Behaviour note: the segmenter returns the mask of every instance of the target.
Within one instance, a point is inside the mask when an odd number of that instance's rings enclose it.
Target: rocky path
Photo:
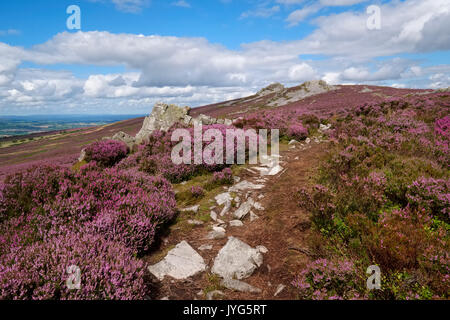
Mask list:
[[[188,230],[175,230],[164,237],[159,249],[147,259],[154,287],[154,299],[295,299],[296,295],[290,284],[293,278],[312,257],[310,253],[311,239],[312,234],[308,214],[298,207],[294,196],[299,187],[307,183],[320,157],[324,154],[326,143],[318,138],[302,143],[293,142],[280,153],[280,159],[270,158],[265,166],[251,166],[241,171],[240,177],[235,177],[235,185],[226,188],[211,201],[210,211],[211,221],[206,223],[192,219],[187,222],[192,227]],[[188,211],[197,211],[198,206],[182,209]]]

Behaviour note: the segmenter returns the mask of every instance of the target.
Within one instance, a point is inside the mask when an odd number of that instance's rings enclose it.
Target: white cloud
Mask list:
[[[316,72],[311,66],[306,63],[303,63],[292,66],[289,70],[289,79],[295,82],[302,82],[310,80],[316,77]]]
[[[286,20],[289,24],[289,26],[295,26],[297,25],[304,20],[309,16],[319,11],[321,8],[320,4],[314,4],[316,5],[307,6],[301,9],[296,10],[291,13]]]

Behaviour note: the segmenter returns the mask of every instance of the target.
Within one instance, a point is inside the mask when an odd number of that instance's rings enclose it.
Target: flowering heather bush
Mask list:
[[[232,171],[230,168],[226,168],[222,170],[222,171],[214,173],[212,178],[210,182],[210,184],[217,185],[223,185],[232,184],[233,182],[233,176]]]
[[[110,167],[114,165],[124,158],[125,158],[128,152],[128,147],[124,142],[112,140],[104,140],[93,143],[85,148],[86,155],[86,159],[88,162],[95,161],[99,164],[106,167]]]
[[[306,139],[308,135],[308,131],[306,128],[305,129],[301,123],[296,123],[298,124],[292,124],[288,127],[287,132],[287,136],[288,134],[289,138],[301,140],[304,139]]]
[[[303,111],[288,111],[273,110],[265,112],[246,115],[235,124],[237,127],[246,129],[250,128],[257,129],[269,129],[279,129],[280,131],[280,137],[284,136],[288,138],[303,139],[308,136],[308,130],[303,125],[302,117],[307,120],[314,118],[313,114],[305,118],[305,115]],[[308,122],[308,127],[314,122]]]
[[[148,249],[153,241],[155,230],[157,226],[164,223],[173,217],[176,205],[173,191],[169,183],[163,178],[149,176],[141,172],[126,172],[115,169],[107,169],[103,171],[83,170],[77,175],[76,183],[62,190],[57,196],[55,202],[44,206],[47,216],[44,220],[53,226],[64,225],[68,218],[79,223],[94,221],[94,226],[108,238],[120,241],[139,253]]]
[[[147,291],[143,277],[143,264],[133,257],[149,249],[160,226],[174,216],[176,206],[175,197],[172,187],[168,181],[161,177],[154,177],[133,169],[122,170],[115,168],[100,169],[95,162],[91,162],[76,173],[56,166],[47,166],[37,167],[8,177],[0,191],[0,210],[3,220],[0,224],[0,299],[143,299]],[[82,271],[82,289],[78,291],[68,291],[63,285],[67,275],[64,270],[71,264],[78,265]]]
[[[301,299],[326,300],[360,299],[360,297],[356,288],[358,287],[356,269],[351,261],[339,261],[335,262],[324,259],[318,259],[307,266],[297,277],[293,282],[292,285],[297,288]]]
[[[217,124],[215,125],[202,126],[204,132],[210,129],[216,129],[222,134],[224,147],[223,154],[217,163],[207,163],[204,157],[202,164],[195,164],[194,159],[194,133],[193,128],[187,128],[191,135],[191,164],[174,164],[172,160],[172,149],[180,142],[171,142],[172,132],[178,127],[173,127],[167,132],[157,131],[153,132],[145,145],[139,147],[138,152],[129,160],[124,160],[118,164],[118,168],[129,168],[136,167],[142,171],[152,175],[161,175],[173,183],[179,183],[201,173],[220,171],[227,166],[226,162],[226,151],[228,147],[233,151],[235,160],[238,149],[236,138],[227,142],[226,135],[226,129],[237,129],[235,128]],[[248,148],[250,141],[247,137],[245,149],[246,157],[248,160]],[[211,142],[202,142],[204,154],[205,156],[206,148]],[[212,153],[213,158],[216,155]]]
[[[193,197],[195,198],[199,198],[203,197],[205,193],[204,189],[200,186],[193,186],[190,191]]]
[[[0,222],[8,217],[21,215],[30,212],[35,207],[41,206],[52,201],[59,191],[61,187],[72,182],[73,176],[69,169],[63,168],[53,165],[33,166],[27,170],[7,177],[4,184],[1,186],[0,207]]]
[[[427,178],[421,177],[408,187],[408,190],[406,196],[410,204],[411,205],[417,208],[425,208],[430,213],[432,217],[435,217],[450,224],[450,180]]]
[[[448,115],[441,119],[438,119],[435,124],[435,133],[438,135],[440,135],[447,138],[448,139],[450,139],[450,115],[449,117]]]
[[[448,115],[450,108],[448,96],[436,95],[425,97],[396,98],[375,104],[365,104],[350,113],[343,113],[340,118],[332,120],[334,129],[331,133],[331,151],[321,166],[317,180],[318,185],[309,191],[304,189],[299,192],[300,204],[311,212],[314,225],[329,240],[328,245],[341,253],[343,259],[350,257],[364,263],[365,267],[374,264],[380,265],[384,278],[381,291],[369,294],[370,298],[395,299],[413,299],[447,298],[450,266],[448,253],[450,248],[449,229],[449,186]],[[302,275],[296,283],[306,297],[328,299],[327,283],[314,282],[315,286]]]
[[[101,235],[87,232],[73,232],[69,232],[45,242],[37,242],[11,254],[4,255],[0,261],[0,299],[15,299],[19,300],[30,299],[44,299],[48,300],[59,299],[82,300],[142,299],[149,293],[144,281],[144,264],[133,256],[131,251],[119,243],[105,240]],[[66,280],[68,279],[67,268],[72,265],[77,265],[81,270],[81,290],[69,290],[66,285]]]

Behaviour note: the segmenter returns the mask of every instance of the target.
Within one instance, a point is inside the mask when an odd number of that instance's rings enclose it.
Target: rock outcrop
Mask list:
[[[286,89],[278,92],[277,97],[274,98],[273,101],[268,104],[268,106],[277,107],[301,100],[307,97],[327,92],[338,89],[337,87],[329,85],[325,81],[321,80],[314,80],[305,82],[297,87]]]
[[[133,146],[135,143],[135,137],[121,131],[117,133],[111,138],[113,140],[120,141],[124,142],[128,147],[131,150]]]
[[[201,114],[196,118],[194,118],[189,115],[190,109],[189,107],[180,107],[174,104],[156,103],[150,116],[145,118],[142,128],[135,137],[135,143],[139,144],[145,140],[156,130],[166,131],[176,123],[180,123],[188,126],[196,124],[208,125],[219,124],[232,125],[232,120],[228,119],[218,119],[202,114]]]
[[[262,97],[270,94],[282,92],[286,89],[285,88],[282,84],[278,83],[274,83],[264,88],[257,92],[258,97]]]
[[[141,129],[136,136],[136,143],[140,143],[146,139],[150,134],[156,130],[166,131],[172,126],[176,123],[181,122],[185,122],[185,119],[191,109],[188,107],[178,107],[177,105],[161,103],[156,103],[152,111],[151,115],[145,118],[143,125]]]

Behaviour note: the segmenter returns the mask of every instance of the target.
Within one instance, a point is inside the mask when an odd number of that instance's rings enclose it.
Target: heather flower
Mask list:
[[[190,192],[191,190],[191,193],[194,198],[199,198],[203,197],[205,192],[203,188],[200,186],[192,186]]]
[[[85,148],[86,158],[86,162],[95,161],[101,165],[106,167],[110,167],[114,165],[124,158],[125,158],[128,152],[128,147],[124,142],[112,140],[104,140],[102,141],[96,142],[90,145]]]
[[[2,256],[0,263],[0,299],[33,300],[67,300],[128,300],[143,299],[149,292],[144,280],[144,263],[133,257],[132,252],[121,244],[105,240],[103,236],[86,232],[69,232],[45,242],[37,242],[25,247],[21,250]],[[66,269],[73,264],[81,269],[81,285],[80,290],[69,290],[66,283],[69,276]]]
[[[302,299],[323,300],[357,299],[359,296],[357,292],[358,287],[356,269],[351,261],[346,260],[340,261],[330,261],[326,259],[319,259],[306,266],[291,284],[297,288]]]

